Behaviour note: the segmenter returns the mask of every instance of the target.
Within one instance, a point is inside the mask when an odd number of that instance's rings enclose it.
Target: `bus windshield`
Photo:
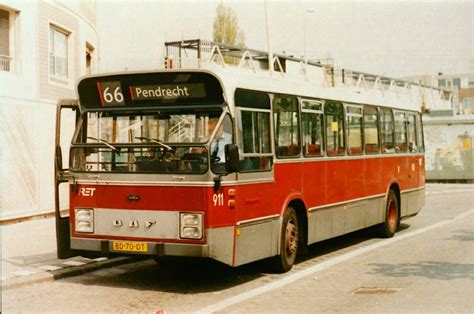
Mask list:
[[[140,143],[148,141],[152,142],[156,141],[170,143],[203,143],[207,142],[209,134],[205,124],[209,120],[210,114],[163,114],[121,115],[113,115],[109,113],[91,112],[82,120],[81,131],[75,139],[75,143],[96,143],[101,141],[111,143]]]
[[[71,171],[100,172],[141,172],[164,173],[205,173],[208,169],[208,155],[206,145],[214,129],[208,128],[209,120],[218,117],[222,112],[222,110],[209,112],[154,112],[137,114],[110,112],[88,112],[83,115],[71,149]]]

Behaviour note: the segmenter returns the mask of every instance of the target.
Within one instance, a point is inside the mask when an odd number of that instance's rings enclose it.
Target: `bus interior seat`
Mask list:
[[[320,155],[321,153],[321,148],[319,144],[308,144],[307,146],[306,155]]]
[[[379,152],[378,151],[378,145],[376,144],[365,144],[365,152],[370,154],[375,153]]]
[[[362,154],[362,150],[361,147],[350,147],[352,148],[348,148],[348,155],[357,155]]]
[[[344,153],[344,149],[342,148],[338,148],[334,150],[327,150],[327,154],[328,156],[332,156],[343,155]]]
[[[276,148],[276,155],[280,157],[282,156],[285,157],[283,156],[288,156],[288,146],[279,146],[277,147]]]
[[[293,144],[288,147],[288,152],[289,156],[294,156],[299,155],[300,151],[300,146],[297,144]]]

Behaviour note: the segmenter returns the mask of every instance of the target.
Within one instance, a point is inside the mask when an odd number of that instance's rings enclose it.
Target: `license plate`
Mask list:
[[[148,251],[148,247],[147,243],[139,242],[118,241],[113,241],[113,249],[114,251],[135,252],[146,252]]]

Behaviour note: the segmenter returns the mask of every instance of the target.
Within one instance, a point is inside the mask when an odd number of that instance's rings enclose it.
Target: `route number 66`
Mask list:
[[[116,81],[114,82],[105,82],[97,83],[98,85],[102,106],[115,105],[125,105],[124,100],[124,96],[122,91],[120,81]]]
[[[111,91],[110,93],[109,87],[105,88],[103,94],[105,102],[110,103],[114,102],[118,103],[122,103],[124,99],[120,86],[119,86],[117,87],[116,87],[112,95]]]
[[[213,194],[213,205],[216,206],[223,206],[224,204],[224,193],[216,193],[218,194]]]

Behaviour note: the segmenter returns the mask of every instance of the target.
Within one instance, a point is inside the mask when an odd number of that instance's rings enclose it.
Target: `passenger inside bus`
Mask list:
[[[225,145],[232,144],[232,135],[229,133],[224,131],[224,122],[216,132],[216,134],[210,146],[211,160],[215,160],[218,162],[225,162]],[[219,118],[211,118],[208,122],[208,130],[210,130],[209,134],[213,131],[218,122]]]
[[[210,148],[211,167],[214,172],[225,172],[225,146],[228,144],[232,144],[232,134],[228,132],[230,130],[231,133],[231,125],[230,118],[226,116],[223,122],[219,127],[211,143]],[[219,117],[210,117],[208,121],[207,126],[208,136],[210,136],[214,131],[219,121]],[[194,148],[192,153],[197,154],[201,154],[207,151],[203,148]]]

